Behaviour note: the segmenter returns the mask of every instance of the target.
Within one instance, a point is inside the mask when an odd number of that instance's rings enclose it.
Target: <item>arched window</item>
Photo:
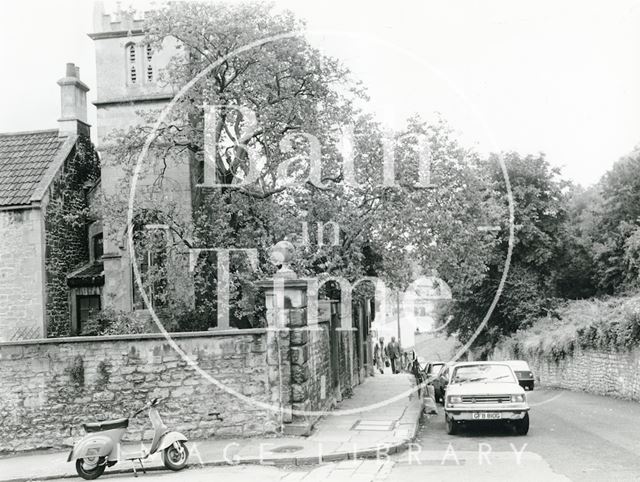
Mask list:
[[[138,263],[138,270],[140,274],[140,280],[149,300],[154,308],[162,307],[166,296],[167,276],[166,270],[168,233],[158,223],[155,213],[147,211],[134,217],[133,225],[134,235],[135,257]],[[143,309],[147,308],[139,290],[139,284],[135,278],[135,273],[132,266],[133,309]]]

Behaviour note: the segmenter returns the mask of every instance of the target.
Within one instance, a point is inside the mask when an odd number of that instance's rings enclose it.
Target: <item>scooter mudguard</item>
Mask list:
[[[175,431],[171,431],[164,435],[158,446],[157,451],[160,452],[164,450],[170,446],[174,443],[180,441],[186,442],[188,439],[181,433]]]
[[[114,442],[112,438],[102,435],[92,435],[94,434],[86,436],[78,442],[70,454],[67,461],[69,462],[80,458],[100,456],[108,456],[113,452],[114,446]]]

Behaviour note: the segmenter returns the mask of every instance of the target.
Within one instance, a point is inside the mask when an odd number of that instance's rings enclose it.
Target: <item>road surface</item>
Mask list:
[[[297,481],[410,481],[520,481],[640,481],[640,404],[576,392],[537,389],[527,395],[532,406],[530,433],[526,436],[517,436],[508,429],[488,426],[471,428],[453,437],[446,434],[442,412],[425,420],[415,444],[403,453],[379,460],[349,461],[309,467],[284,467],[250,466],[192,468],[179,473],[157,472],[142,475],[136,480],[130,475],[104,475],[103,479],[121,482],[173,482],[238,481],[251,480],[292,482]]]
[[[415,460],[420,457],[439,467],[438,477],[428,480],[483,480],[482,474],[486,472],[487,480],[509,480],[509,474],[518,473],[518,480],[543,480],[541,470],[545,473],[544,480],[605,481],[640,481],[640,404],[582,393],[559,390],[537,390],[527,393],[532,409],[529,435],[522,437],[503,427],[481,426],[472,427],[454,436],[447,435],[441,406],[438,415],[426,420],[419,434],[411,464],[406,453],[395,464],[389,480],[413,480],[421,474]],[[518,454],[521,450],[523,454],[518,465]],[[447,469],[451,472],[452,479],[447,477]],[[456,456],[461,462],[459,466],[456,462]]]

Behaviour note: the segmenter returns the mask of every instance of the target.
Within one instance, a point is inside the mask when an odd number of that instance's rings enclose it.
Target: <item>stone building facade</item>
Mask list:
[[[80,208],[86,201],[85,193],[94,185],[99,173],[97,158],[92,158],[93,165],[81,172],[77,166],[86,161],[85,154],[91,155],[86,108],[86,94],[88,87],[79,79],[79,70],[74,64],[67,64],[65,76],[57,82],[61,88],[61,117],[58,121],[58,128],[50,130],[0,134],[0,341],[43,337],[56,328],[57,320],[64,318],[62,334],[69,334],[69,303],[65,277],[71,268],[86,260],[88,240],[84,226],[69,227],[63,221],[53,222],[54,213],[64,214],[60,204],[63,199],[71,207]],[[65,184],[72,176],[77,184],[69,188]]]

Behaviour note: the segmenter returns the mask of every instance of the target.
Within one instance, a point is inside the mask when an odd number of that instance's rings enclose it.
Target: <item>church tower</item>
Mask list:
[[[94,33],[88,34],[95,44],[96,64],[96,81],[97,135],[96,146],[101,156],[101,187],[108,204],[110,199],[128,200],[130,193],[126,186],[131,180],[120,159],[115,159],[110,150],[115,138],[137,126],[152,126],[164,108],[168,106],[175,93],[173,87],[160,81],[159,73],[179,51],[176,40],[172,38],[166,39],[160,48],[145,43],[144,20],[146,14],[122,10],[105,14],[103,2],[98,1],[94,7]],[[104,307],[127,311],[143,309],[132,275],[132,255],[128,252],[126,211],[116,220],[106,211],[103,222],[104,236]],[[154,194],[177,199],[184,211],[183,216],[190,216],[190,202],[188,165],[183,162],[170,162],[162,172],[162,190],[171,189],[171,193],[163,192]],[[150,155],[144,161],[143,174],[137,180],[136,207],[146,209],[145,203],[149,204],[149,189],[157,187],[158,167],[159,162]],[[136,253],[136,258],[144,257],[144,253]]]

